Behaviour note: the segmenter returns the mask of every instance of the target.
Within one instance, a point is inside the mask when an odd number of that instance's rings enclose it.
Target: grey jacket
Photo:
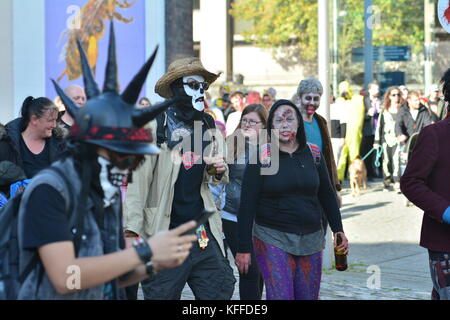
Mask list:
[[[103,255],[109,253],[115,252],[120,250],[120,237],[122,236],[121,207],[120,195],[118,194],[116,200],[113,205],[105,209],[102,229],[100,229],[95,218],[93,209],[94,205],[93,201],[90,197],[87,202],[87,213],[84,218],[84,236],[81,242],[78,257],[90,257]],[[33,271],[26,278],[19,291],[18,299],[33,300],[97,300],[104,299],[104,285],[66,295],[60,295],[54,288],[45,272],[39,285],[39,276],[43,264],[39,263]],[[49,184],[60,192],[66,203],[66,208],[68,208],[69,194],[69,190],[61,177],[51,170],[43,169],[33,180],[27,188],[24,193],[19,211],[19,234],[23,234],[24,220],[33,212],[25,211],[31,192],[38,186],[44,184]],[[63,160],[55,162],[53,165],[61,169],[66,175],[67,179],[73,183],[73,188],[75,203],[72,214],[77,210],[79,202],[81,190],[81,182],[74,165],[73,159],[69,157]],[[20,258],[20,269],[22,272],[37,252],[23,249],[23,240],[19,235]],[[121,294],[117,288],[117,285],[113,282],[114,297],[118,298]]]

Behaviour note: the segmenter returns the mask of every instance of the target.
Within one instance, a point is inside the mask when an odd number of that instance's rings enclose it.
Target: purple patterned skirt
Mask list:
[[[296,256],[288,253],[276,247],[270,245],[253,236],[254,247],[257,263],[265,282],[267,300],[318,300],[319,296],[320,286],[322,271],[322,251],[312,255],[306,256]]]

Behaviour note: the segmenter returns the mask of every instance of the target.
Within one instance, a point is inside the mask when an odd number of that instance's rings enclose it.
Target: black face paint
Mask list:
[[[124,170],[128,169],[132,171],[136,169],[145,161],[145,157],[142,155],[131,155],[114,152],[108,150],[108,156],[110,160],[111,165],[119,169],[120,170]]]
[[[204,113],[203,111],[199,111],[193,108],[192,101],[192,97],[187,95],[184,89],[183,79],[180,78],[176,80],[171,84],[171,89],[174,95],[175,105],[177,110],[176,117],[183,121],[189,122],[192,121],[198,121],[202,120]]]

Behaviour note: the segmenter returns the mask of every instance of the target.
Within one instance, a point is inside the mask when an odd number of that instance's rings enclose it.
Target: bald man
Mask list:
[[[83,88],[77,85],[69,85],[64,91],[67,96],[72,99],[73,102],[79,107],[83,107],[86,102],[86,97],[85,92]],[[74,122],[73,118],[72,118],[68,112],[64,112],[63,116],[61,118],[61,124],[65,129],[70,130],[70,129]]]

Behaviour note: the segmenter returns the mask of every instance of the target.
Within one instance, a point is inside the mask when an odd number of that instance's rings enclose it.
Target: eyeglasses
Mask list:
[[[258,121],[243,119],[241,120],[241,124],[248,125],[252,127],[257,125],[255,124],[258,124],[262,122],[263,121],[256,122]]]
[[[187,82],[183,82],[183,84],[189,86],[189,88],[190,88],[197,91],[198,90],[200,89],[200,84],[204,90],[207,91],[209,88],[209,83],[205,82],[200,82],[194,79],[188,79]]]
[[[314,96],[316,97],[309,96],[305,96],[304,99],[308,101],[314,100],[312,101],[317,102],[321,101],[320,100],[320,97]]]

